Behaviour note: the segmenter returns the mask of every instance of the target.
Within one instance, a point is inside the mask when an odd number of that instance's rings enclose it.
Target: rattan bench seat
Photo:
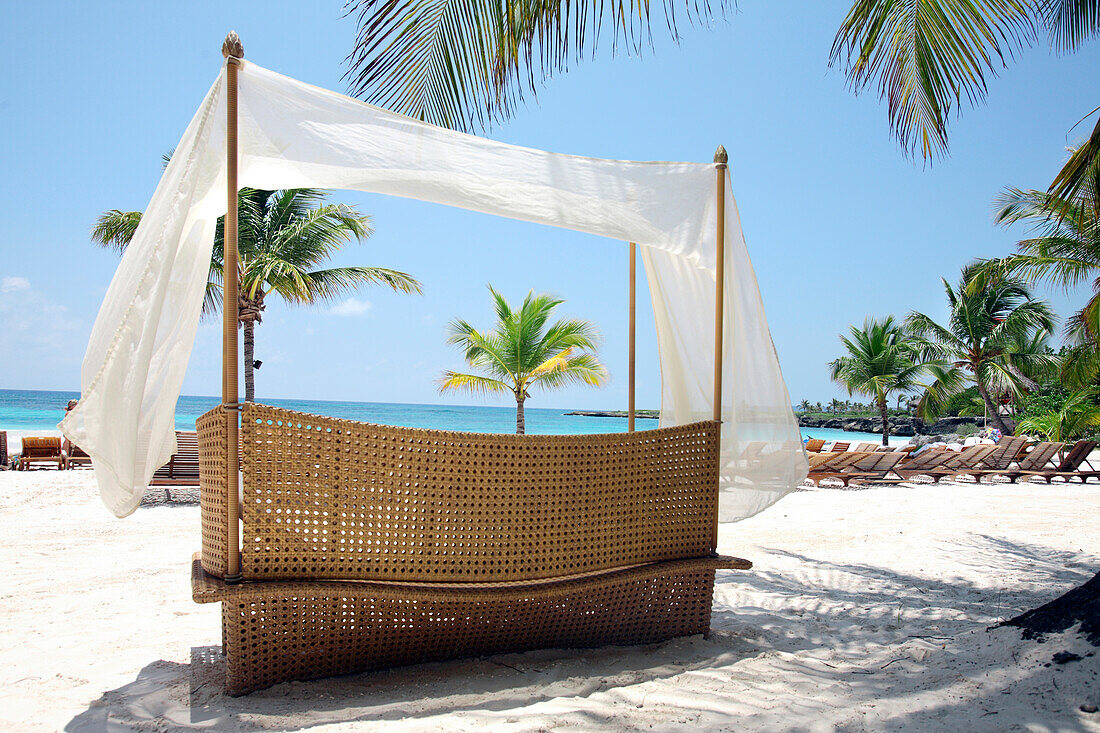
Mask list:
[[[399,581],[260,581],[230,585],[204,572],[197,554],[192,568],[192,592],[196,603],[222,602],[227,693],[236,696],[285,681],[317,678],[417,663],[547,648],[567,649],[652,643],[709,631],[714,577],[717,569],[748,569],[752,564],[739,558],[721,557],[668,561],[549,580],[488,583],[422,583]]]
[[[288,680],[307,679],[428,661],[546,648],[575,648],[646,643],[708,631],[715,570],[751,568],[749,561],[716,555],[719,423],[708,421],[635,433],[563,436],[490,435],[366,424],[248,403],[240,411],[240,548],[228,547],[226,484],[228,422],[237,418],[215,409],[197,420],[201,472],[202,552],[194,563],[192,591],[196,603],[221,602],[228,693],[242,694]],[[239,551],[242,582],[224,583],[228,557]]]

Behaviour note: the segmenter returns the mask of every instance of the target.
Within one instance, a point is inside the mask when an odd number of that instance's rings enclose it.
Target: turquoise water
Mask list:
[[[308,413],[381,424],[487,433],[512,433],[515,428],[515,409],[510,407],[348,402],[265,399],[265,404]],[[62,417],[68,400],[80,397],[77,392],[0,390],[0,429],[23,430],[53,430]],[[526,429],[529,434],[572,434],[624,432],[628,426],[625,418],[566,416],[567,409],[529,408],[525,409]],[[177,404],[175,419],[177,430],[194,430],[196,418],[220,403],[216,397],[181,396]],[[830,440],[881,441],[880,435],[808,428],[803,430],[804,436]],[[657,427],[657,420],[638,419],[635,424],[639,430]],[[893,439],[902,443],[907,439]]]

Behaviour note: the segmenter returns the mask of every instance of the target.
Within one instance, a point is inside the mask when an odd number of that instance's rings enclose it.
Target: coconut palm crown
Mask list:
[[[244,329],[243,347],[246,402],[254,400],[254,326],[261,321],[267,295],[274,293],[291,305],[310,305],[330,301],[362,285],[381,284],[399,292],[421,292],[419,281],[406,273],[380,267],[344,267],[317,269],[350,240],[364,241],[371,233],[369,217],[346,205],[325,203],[327,192],[314,189],[265,190],[242,188],[238,196],[239,299],[238,318]],[[141,213],[110,210],[101,215],[92,231],[92,240],[122,252],[132,239],[141,219]],[[215,316],[221,307],[221,286],[224,270],[224,220],[218,219],[203,307],[203,316]]]
[[[1030,228],[1032,236],[1017,242],[1018,254],[989,262],[988,271],[992,276],[1016,276],[1030,283],[1045,281],[1068,292],[1082,285],[1091,285],[1094,292],[1086,304],[1066,322],[1067,335],[1081,334],[1095,342],[1100,342],[1100,162],[1092,168],[1085,183],[1076,194],[1067,199],[1042,191],[1007,188],[995,199],[995,221],[1004,226],[1022,224]]]
[[[950,308],[947,324],[942,326],[924,313],[912,312],[905,322],[913,334],[923,357],[931,362],[946,362],[930,367],[934,379],[921,398],[918,411],[922,416],[937,415],[951,396],[960,392],[971,382],[976,385],[994,425],[1005,434],[1011,433],[1001,417],[994,399],[1006,392],[1019,393],[1024,391],[1021,366],[1031,370],[1056,367],[1055,355],[1021,348],[1035,342],[1036,331],[1051,331],[1054,326],[1054,317],[1048,303],[1034,298],[1024,282],[1009,278],[986,278],[980,288],[970,288],[971,283],[982,271],[983,263],[975,262],[965,267],[957,286],[942,280]]]
[[[888,445],[889,430],[888,399],[891,394],[911,392],[920,386],[920,378],[926,370],[925,365],[919,362],[917,348],[902,326],[891,315],[881,320],[870,318],[866,319],[862,327],[850,326],[850,336],[840,338],[848,353],[830,362],[831,379],[847,389],[849,395],[858,393],[872,397],[882,419],[882,444]]]
[[[555,389],[571,384],[604,385],[608,378],[607,370],[596,358],[599,334],[590,322],[578,319],[565,319],[549,323],[553,312],[563,301],[546,294],[528,293],[519,309],[515,309],[489,284],[496,318],[494,329],[483,333],[464,320],[456,319],[450,323],[447,343],[463,349],[465,362],[480,374],[445,371],[439,381],[439,391],[464,390],[474,394],[511,393],[516,401],[516,434],[525,434],[524,404],[532,388]]]

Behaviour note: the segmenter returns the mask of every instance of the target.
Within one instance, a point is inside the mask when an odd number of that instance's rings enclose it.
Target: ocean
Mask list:
[[[513,433],[515,428],[515,407],[296,400],[264,398],[265,404],[308,413],[381,424],[485,433]],[[60,391],[0,390],[0,430],[55,430],[69,400],[78,398],[80,393]],[[570,409],[527,407],[525,411],[526,431],[530,434],[575,434],[625,432],[628,426],[625,418],[570,416],[565,414]],[[175,418],[176,429],[194,431],[196,418],[220,403],[217,397],[181,396],[177,403]],[[805,427],[803,436],[828,440],[881,441],[880,435]],[[636,419],[636,428],[640,430],[655,428],[658,420]],[[892,438],[890,443],[905,443],[908,439]]]

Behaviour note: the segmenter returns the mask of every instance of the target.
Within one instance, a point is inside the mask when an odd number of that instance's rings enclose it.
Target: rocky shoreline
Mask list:
[[[564,415],[569,416],[606,417],[625,418],[629,417],[627,411],[621,410],[595,410],[591,411],[575,411],[564,413]],[[635,410],[635,417],[639,419],[659,419],[659,410]]]
[[[946,417],[929,424],[918,418],[910,416],[895,416],[890,418],[890,434],[901,437],[909,437],[921,435],[956,435],[963,426],[982,427],[984,420],[980,417]],[[863,417],[841,416],[830,418],[822,418],[800,415],[797,420],[801,428],[819,428],[841,430],[850,432],[881,433],[882,422],[880,417]],[[623,410],[580,410],[563,413],[570,416],[627,418],[627,412]],[[639,419],[659,419],[659,410],[636,410],[635,417]]]
[[[983,417],[948,417],[939,419],[930,425],[919,418],[907,416],[896,416],[889,419],[891,435],[906,437],[921,435],[945,435],[958,433],[961,426],[969,426],[982,427]],[[798,417],[799,426],[806,428],[820,428],[869,433],[882,433],[882,420],[878,417],[851,417],[819,418],[802,415]]]

